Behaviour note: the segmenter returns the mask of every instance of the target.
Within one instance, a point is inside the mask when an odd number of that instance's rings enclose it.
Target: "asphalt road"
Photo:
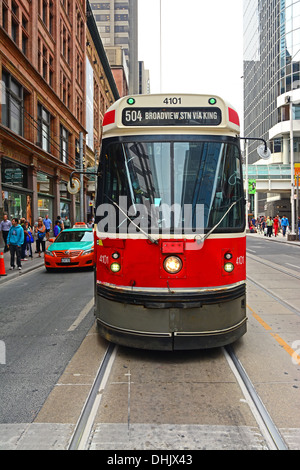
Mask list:
[[[47,273],[43,267],[0,285],[0,340],[4,341],[6,353],[6,364],[0,364],[0,423],[13,423],[30,422],[34,419],[57,380],[71,359],[94,322],[92,303],[93,293],[93,273],[84,271]]]
[[[283,267],[295,270],[300,272],[300,246],[294,246],[291,244],[287,244],[279,242],[275,242],[265,237],[257,236],[257,238],[248,236],[247,239],[247,252],[261,258],[263,260],[271,261]]]
[[[108,344],[99,337],[95,328],[92,306],[93,300],[93,272],[68,272],[46,273],[43,267],[0,284],[0,341],[6,341],[6,364],[0,366],[0,449],[59,449],[66,448]],[[153,444],[157,448],[164,443],[167,449],[192,448],[227,448],[264,449],[264,441],[247,401],[220,348],[216,350],[163,354],[153,351],[141,351],[120,347],[107,379],[107,384],[101,392],[101,404],[95,418],[90,448],[99,449],[140,449]],[[293,363],[293,352],[299,353],[299,261],[300,247],[249,236],[247,240],[247,274],[248,278],[247,297],[248,331],[242,339],[234,344],[234,349],[270,416],[291,449],[300,449],[299,406],[299,363]],[[275,263],[284,267],[286,272],[278,271]],[[260,259],[267,261],[260,265]]]

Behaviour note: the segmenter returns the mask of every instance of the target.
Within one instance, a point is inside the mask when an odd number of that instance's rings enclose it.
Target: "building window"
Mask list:
[[[2,124],[9,128],[13,131],[22,136],[24,131],[24,114],[23,110],[24,106],[24,89],[10,74],[3,70],[2,76],[2,80],[5,87],[5,104],[2,104]]]
[[[40,104],[38,104],[38,145],[40,145],[42,149],[48,152],[50,152],[51,125],[51,116],[49,112]]]
[[[8,32],[8,8],[3,1],[2,8],[2,27],[6,30],[4,31]]]
[[[80,144],[78,139],[76,139],[75,144],[75,167],[76,169],[80,169]]]
[[[27,168],[24,167],[10,160],[2,159],[2,183],[5,184],[26,188],[27,186]]]
[[[129,19],[128,14],[115,14],[115,21],[128,21]]]
[[[69,138],[69,134],[68,130],[61,125],[60,128],[60,158],[62,162],[67,164],[68,162],[68,150]]]

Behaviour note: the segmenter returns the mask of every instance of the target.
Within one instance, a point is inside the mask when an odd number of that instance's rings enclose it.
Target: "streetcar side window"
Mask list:
[[[220,159],[219,170],[217,176],[217,182],[216,189],[213,194],[212,204],[209,219],[209,226],[213,226],[218,223],[235,201],[236,203],[221,222],[218,228],[241,228],[241,221],[243,221],[243,181],[241,175],[241,167],[238,147],[235,145],[225,144]]]

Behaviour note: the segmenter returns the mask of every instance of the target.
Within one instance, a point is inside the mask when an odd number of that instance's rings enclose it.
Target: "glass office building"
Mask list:
[[[123,49],[129,71],[129,87],[130,93],[138,93],[138,5],[137,0],[108,0],[104,1],[90,0],[89,1],[102,41],[105,48],[113,46],[119,46]]]
[[[244,0],[244,115],[245,137],[261,137],[269,141],[272,153],[271,163],[289,163],[289,104],[285,98],[289,96],[293,103],[293,117],[294,125],[294,140],[295,162],[299,161],[300,139],[300,126],[298,131],[300,116],[298,103],[296,99],[297,91],[300,87],[300,0]],[[257,143],[249,143],[249,163],[253,163],[259,158],[256,152]],[[278,101],[279,96],[284,99]],[[287,125],[282,126],[285,121]]]

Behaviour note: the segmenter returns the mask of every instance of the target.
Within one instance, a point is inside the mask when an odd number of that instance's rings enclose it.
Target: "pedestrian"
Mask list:
[[[50,220],[48,214],[46,214],[44,219],[43,222],[44,226],[45,224],[46,232],[46,238],[48,241],[50,234],[50,232],[52,228],[52,223],[51,218]]]
[[[270,237],[272,236],[273,222],[272,218],[268,216],[267,219],[267,224],[266,222],[267,228],[267,236]]]
[[[287,228],[289,227],[289,222],[285,215],[284,215],[281,220],[281,224],[283,236],[285,236]]]
[[[71,228],[71,222],[67,215],[66,214],[65,219],[63,222],[64,226],[65,229],[70,228]]]
[[[21,264],[21,248],[24,241],[24,231],[19,222],[19,218],[12,218],[12,225],[9,231],[7,239],[7,245],[9,248],[11,257],[10,264],[10,270],[13,270],[15,267],[15,254],[16,256],[18,269],[20,270],[22,269]]]
[[[61,230],[61,232],[64,228],[64,223],[60,216],[57,216],[57,221]]]
[[[278,235],[279,221],[278,217],[277,215],[274,219],[273,223],[274,229],[274,236],[276,237]]]
[[[298,229],[299,241],[300,239],[300,217],[298,217]]]
[[[54,235],[56,238],[61,231],[60,226],[58,220],[56,220],[54,228]]]
[[[42,217],[39,217],[38,220],[37,225],[35,228],[35,232],[37,235],[36,244],[38,255],[38,257],[41,257],[41,245],[42,247],[42,252],[45,253],[46,229],[45,225],[44,225]]]
[[[26,242],[26,250],[30,258],[33,258],[32,251],[32,244],[34,241],[34,239],[32,233],[31,228],[28,221],[26,221],[25,224],[27,233]],[[24,232],[25,234],[25,229]]]
[[[4,213],[3,218],[3,219],[0,224],[0,229],[2,232],[2,234],[5,246],[4,247],[4,253],[10,250],[8,248],[7,245],[7,239],[9,231],[12,225],[11,221],[8,218],[8,217],[7,213]]]
[[[26,256],[27,241],[28,233],[28,222],[26,226],[26,220],[22,218],[21,220],[21,224],[20,224],[23,229],[24,233],[24,241],[21,248],[21,261],[26,261],[28,260]]]

